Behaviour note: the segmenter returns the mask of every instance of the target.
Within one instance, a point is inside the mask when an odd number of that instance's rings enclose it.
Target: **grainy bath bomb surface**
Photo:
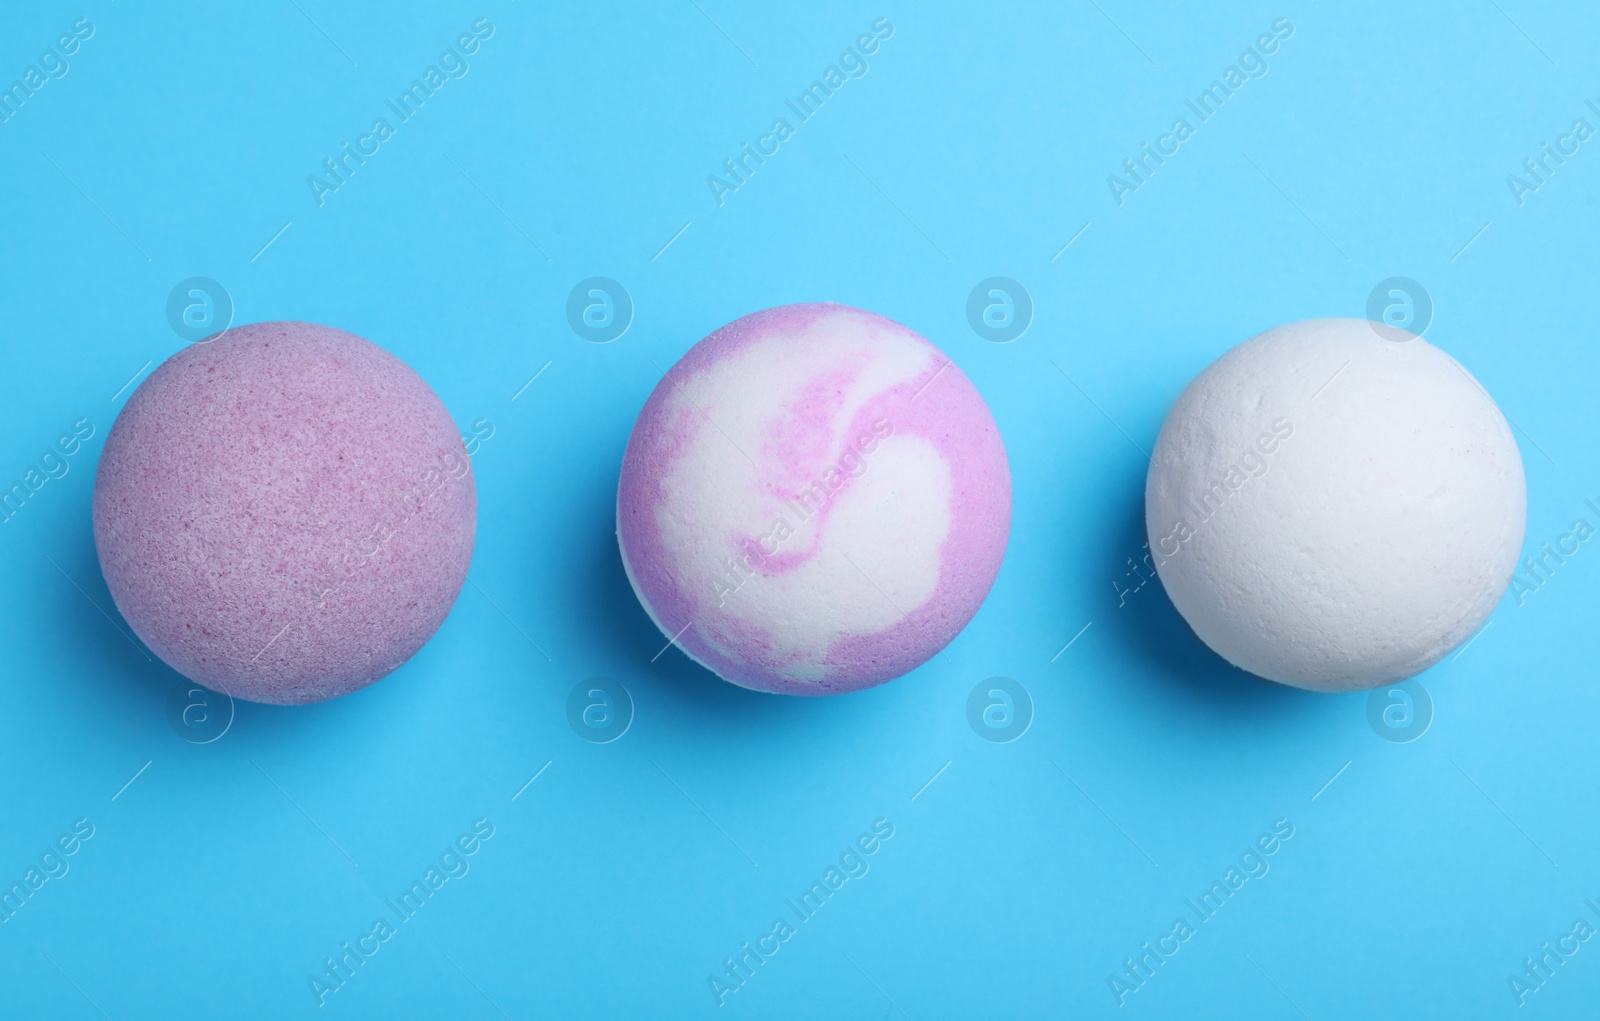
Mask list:
[[[618,494],[618,531],[623,560],[634,589],[656,624],[692,657],[734,684],[769,692],[818,695],[858,690],[898,677],[933,656],[965,626],[986,596],[1001,564],[1009,532],[1011,499],[1008,462],[992,415],[971,383],[944,354],[916,333],[879,315],[839,305],[813,304],[773,308],[737,320],[699,342],[670,370],[649,398],[627,445]]]
[[[1235,347],[1198,376],[1182,393],[1160,432],[1147,482],[1146,513],[1150,544],[1160,577],[1173,602],[1201,639],[1230,662],[1262,677],[1314,690],[1347,691],[1374,687],[1422,672],[1482,627],[1503,593],[1515,568],[1524,533],[1527,500],[1521,460],[1507,421],[1481,386],[1450,355],[1409,333],[1359,319],[1320,319],[1273,328]]]
[[[476,499],[470,463],[450,415],[428,385],[404,363],[366,340],[333,328],[295,321],[242,326],[186,348],[163,363],[133,394],[108,435],[94,490],[94,530],[102,568],[115,603],[142,640],[175,670],[208,687],[251,701],[292,704],[324,700],[359,689],[399,667],[438,630],[464,582],[474,544]]]

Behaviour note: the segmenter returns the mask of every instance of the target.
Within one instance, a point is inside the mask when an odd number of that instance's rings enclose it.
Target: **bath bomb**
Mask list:
[[[1526,495],[1521,458],[1507,421],[1482,386],[1444,351],[1407,332],[1360,319],[1318,319],[1276,327],[1238,345],[1201,373],[1180,395],[1157,440],[1146,486],[1146,524],[1157,571],[1176,608],[1205,643],[1234,665],[1274,681],[1320,691],[1364,690],[1414,675],[1432,665],[1483,626],[1511,579],[1525,531]]]
[[[634,590],[657,626],[691,657],[734,684],[768,692],[821,696],[858,690],[901,676],[937,653],[964,627],[982,603],[1000,568],[1009,533],[1011,502],[1009,466],[994,419],[972,383],[941,351],[910,329],[870,312],[834,304],[800,304],[764,310],[726,325],[695,345],[660,381],[638,418],[625,452],[618,494],[618,533],[623,561]]]
[[[463,585],[474,544],[476,499],[470,463],[453,420],[429,386],[400,360],[359,336],[300,321],[242,326],[185,348],[158,367],[131,396],[109,433],[94,486],[94,534],[105,580],[119,610],[141,639],[172,668],[204,686],[247,700],[281,704],[311,703],[355,691],[395,670],[438,630]]]

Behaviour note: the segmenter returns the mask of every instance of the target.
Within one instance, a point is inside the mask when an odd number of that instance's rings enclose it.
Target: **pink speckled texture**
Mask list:
[[[186,348],[165,361],[133,394],[109,433],[93,493],[95,538],[106,583],[121,613],[143,641],[174,669],[207,687],[259,703],[298,704],[325,700],[360,689],[401,666],[437,632],[463,586],[474,545],[476,498],[470,464],[451,416],[429,386],[403,362],[359,336],[301,321],[242,326]]]
[[[942,352],[910,329],[874,313],[830,303],[770,308],[729,323],[694,346],[659,383],[637,420],[624,456],[618,496],[618,541],[631,583],[658,627],[691,657],[734,684],[775,694],[826,695],[857,691],[901,676],[934,656],[964,628],[988,594],[1003,560],[1010,527],[1012,485],[998,427],[976,388]],[[825,652],[806,661],[784,651],[772,628],[799,645],[816,638],[815,616],[832,611],[844,597],[837,591],[808,589],[770,615],[770,628],[726,609],[767,581],[800,569],[838,543],[829,514],[852,485],[861,485],[889,459],[904,456],[908,444],[936,453],[950,482],[947,498],[909,487],[872,506],[872,514],[909,533],[931,518],[948,519],[948,531],[931,553],[937,581],[928,597],[915,605],[894,604],[895,619],[875,628],[827,637]],[[876,421],[893,429],[857,481],[846,480],[819,513],[815,544],[793,543],[773,553],[757,537],[768,521],[755,514],[729,526],[673,517],[674,480],[694,444],[713,427],[749,454],[742,459],[731,451],[709,464],[705,500],[713,504],[766,499],[768,509],[795,493],[794,484],[840,458],[841,439],[862,435]],[[820,325],[860,331],[865,338],[859,349],[826,361],[801,354],[801,396],[752,429],[750,417],[716,405],[718,393],[674,401],[753,344],[806,345],[804,334]],[[722,603],[714,599],[704,559],[685,553],[684,532],[706,533],[746,554],[745,568],[755,575]],[[855,411],[842,396],[871,370],[879,351],[891,346],[927,360],[925,368],[868,394]],[[884,599],[896,579],[870,579]],[[754,487],[741,465],[759,457]],[[750,392],[771,393],[761,380],[744,380]]]

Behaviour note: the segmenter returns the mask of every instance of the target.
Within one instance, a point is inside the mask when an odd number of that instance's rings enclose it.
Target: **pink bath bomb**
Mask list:
[[[200,684],[246,700],[279,704],[312,703],[356,691],[396,669],[423,646],[441,625],[464,583],[474,544],[476,497],[469,459],[450,414],[426,383],[400,360],[359,336],[307,322],[272,322],[240,327],[186,348],[163,363],[132,395],[111,429],[97,470],[93,528],[105,580],[118,608],[140,638],[174,669]]]
[[[975,614],[997,575],[1008,539],[1011,509],[1010,470],[995,421],[975,388],[941,351],[910,329],[870,312],[830,303],[773,308],[736,320],[698,343],[664,376],[639,416],[625,452],[618,495],[618,532],[623,561],[634,590],[658,627],[691,657],[734,684],[769,692],[811,695],[846,693],[882,683],[914,669],[947,645]]]

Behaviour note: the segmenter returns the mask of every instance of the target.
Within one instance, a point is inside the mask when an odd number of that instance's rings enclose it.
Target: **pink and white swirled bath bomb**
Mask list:
[[[624,456],[618,499],[618,532],[623,561],[635,591],[657,626],[697,661],[737,685],[768,692],[817,695],[857,691],[903,675],[936,654],[966,625],[985,598],[1000,567],[1010,530],[1011,492],[1007,459],[994,419],[976,389],[942,352],[918,334],[876,314],[831,303],[773,308],[736,320],[698,343],[666,374],[639,415]]]
[[[470,464],[451,416],[429,386],[399,359],[359,336],[311,323],[273,321],[237,328],[184,349],[163,363],[131,396],[108,436],[94,488],[94,534],[105,579],[117,606],[139,637],[176,671],[211,688],[255,702],[294,704],[324,700],[359,689],[401,666],[438,630],[464,583],[474,543],[476,499]]]

